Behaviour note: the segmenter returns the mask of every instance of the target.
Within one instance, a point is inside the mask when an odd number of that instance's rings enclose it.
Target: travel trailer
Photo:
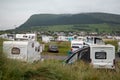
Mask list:
[[[16,59],[27,62],[32,62],[40,60],[41,56],[40,52],[41,52],[40,48],[40,44],[36,41],[4,41],[3,44],[3,51],[6,55],[7,57],[12,59]]]
[[[94,45],[90,46],[90,54],[91,52],[90,56],[91,62],[94,68],[107,68],[114,69],[115,67],[115,47],[111,45]]]
[[[47,36],[42,36],[42,42],[47,43],[51,42],[50,41],[50,38]]]
[[[96,45],[98,44],[94,45],[86,46],[75,51],[68,57],[65,59],[65,63],[69,63],[67,64],[72,63],[73,63],[78,60],[79,60],[79,59],[92,64],[94,68],[104,68],[115,69],[115,47],[111,45]]]
[[[33,33],[28,33],[24,34],[16,34],[15,40],[29,40],[36,41],[37,39],[37,35]]]

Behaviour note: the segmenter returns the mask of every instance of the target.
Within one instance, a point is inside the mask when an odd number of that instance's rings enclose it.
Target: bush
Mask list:
[[[105,44],[111,44],[115,46],[115,51],[117,51],[118,47],[118,41],[116,40],[108,40],[110,41],[105,41]]]

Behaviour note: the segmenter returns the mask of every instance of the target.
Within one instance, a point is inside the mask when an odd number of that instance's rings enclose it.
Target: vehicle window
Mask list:
[[[105,52],[95,52],[95,59],[106,59],[107,53]]]
[[[38,52],[40,52],[40,45],[38,48]]]
[[[12,54],[20,54],[20,49],[16,47],[13,47],[11,51]]]
[[[37,47],[35,47],[35,51],[38,51]]]
[[[74,45],[81,45],[83,44],[73,43],[75,44],[71,44]]]
[[[79,48],[79,46],[72,46],[72,48]]]
[[[34,48],[34,43],[32,43],[32,48]]]

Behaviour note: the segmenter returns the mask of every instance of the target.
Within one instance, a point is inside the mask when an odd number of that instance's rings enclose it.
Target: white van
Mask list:
[[[71,50],[72,52],[79,49],[80,48],[82,48],[84,44],[84,42],[80,40],[72,40],[71,43]]]
[[[90,48],[90,54],[91,64],[92,64],[94,68],[107,68],[114,69],[115,67],[115,47],[111,45],[91,45]]]
[[[33,62],[39,60],[40,60],[41,56],[40,52],[41,52],[40,48],[40,44],[36,41],[4,41],[3,44],[3,51],[6,55],[8,58],[14,59],[18,59],[22,61],[29,62]]]
[[[86,37],[85,41],[84,41],[86,45],[92,45],[96,44],[101,45],[105,44],[102,39],[103,38],[97,37],[89,36],[91,37]]]

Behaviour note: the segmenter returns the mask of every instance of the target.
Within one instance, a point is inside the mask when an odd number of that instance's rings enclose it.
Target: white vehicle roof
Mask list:
[[[104,47],[102,48],[107,47],[115,47],[113,45],[107,44],[108,45],[104,45],[92,44],[94,45],[90,45],[90,47]]]
[[[16,39],[20,39],[27,40],[36,40],[37,37],[36,34],[32,34],[28,33],[30,34],[16,34]]]
[[[28,45],[29,41],[5,41],[2,43],[10,45],[14,43],[14,45]]]

